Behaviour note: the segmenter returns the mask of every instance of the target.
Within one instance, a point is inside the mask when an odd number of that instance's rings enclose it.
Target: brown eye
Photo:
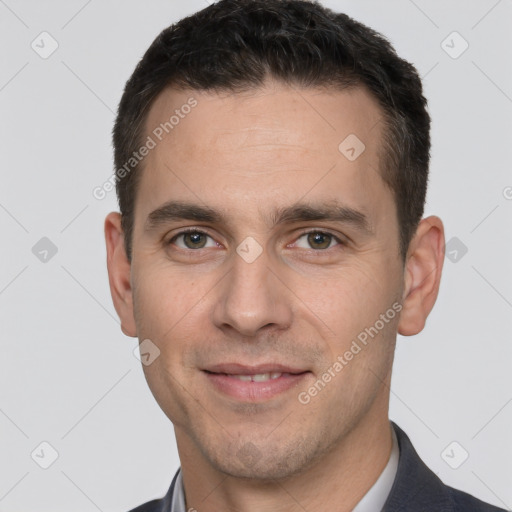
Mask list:
[[[208,235],[204,232],[191,230],[191,231],[182,232],[173,237],[169,242],[169,244],[173,244],[182,249],[201,249],[209,247],[215,247],[216,245],[215,241]]]
[[[317,230],[307,232],[303,232],[296,240],[293,245],[298,248],[312,250],[312,249],[320,252],[339,245],[341,246],[345,244],[336,236],[330,233]]]
[[[206,244],[206,235],[202,233],[198,232],[191,232],[183,234],[183,239],[184,243],[187,247],[192,249],[197,248],[203,248]]]
[[[310,247],[314,249],[325,249],[329,248],[331,243],[333,239],[333,236],[327,233],[317,232],[312,232],[307,234],[307,241]]]

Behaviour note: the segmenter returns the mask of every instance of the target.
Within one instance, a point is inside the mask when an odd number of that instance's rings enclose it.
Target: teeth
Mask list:
[[[252,381],[257,382],[263,382],[269,380],[270,380],[270,374],[268,373],[264,373],[266,374],[257,374],[252,376]]]
[[[232,375],[230,376],[243,381],[264,382],[273,379],[279,378],[283,374],[280,372],[273,372],[271,373],[260,374],[250,375]]]

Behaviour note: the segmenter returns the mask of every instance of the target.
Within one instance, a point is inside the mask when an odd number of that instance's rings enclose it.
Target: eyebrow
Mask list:
[[[344,223],[349,224],[367,234],[373,233],[368,218],[364,213],[353,208],[334,202],[333,203],[317,204],[298,204],[279,209],[276,213],[271,216],[272,223],[275,225],[279,224],[309,221],[327,221]]]
[[[372,234],[370,223],[366,215],[362,212],[350,207],[342,205],[336,202],[317,204],[312,203],[296,204],[278,209],[269,215],[270,225],[275,226],[281,224],[312,221],[327,221],[344,223],[352,226],[365,234]],[[151,212],[148,216],[145,225],[145,231],[151,231],[165,224],[173,221],[186,220],[215,224],[228,224],[226,215],[222,212],[209,207],[197,204],[177,201],[169,201]]]
[[[211,208],[194,204],[175,201],[170,201],[159,207],[150,213],[147,218],[145,225],[145,230],[150,231],[168,222],[179,220],[192,220],[197,222],[218,223],[222,223],[224,219],[222,214]]]

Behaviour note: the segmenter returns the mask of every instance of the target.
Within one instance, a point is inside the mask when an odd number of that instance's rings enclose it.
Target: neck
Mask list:
[[[302,512],[306,510],[336,510],[340,512],[350,512],[374,484],[384,469],[389,459],[392,447],[392,428],[387,417],[387,406],[370,412],[354,426],[333,449],[323,455],[302,472],[283,479],[263,482],[252,479],[237,478],[218,471],[207,462],[186,433],[176,427],[176,435],[181,463],[182,475],[185,489],[187,510],[194,509],[201,512],[235,511],[240,512]]]

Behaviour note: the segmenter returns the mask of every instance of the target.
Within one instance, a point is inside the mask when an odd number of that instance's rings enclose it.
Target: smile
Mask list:
[[[219,365],[203,372],[214,391],[224,396],[243,402],[257,402],[268,401],[281,395],[293,388],[306,378],[311,372],[288,368],[268,368],[264,370],[238,365]],[[282,371],[286,369],[291,371]]]
[[[284,374],[280,372],[274,372],[270,373],[266,373],[250,375],[226,375],[229,377],[236,378],[243,381],[262,382],[275,379],[280,377]]]

